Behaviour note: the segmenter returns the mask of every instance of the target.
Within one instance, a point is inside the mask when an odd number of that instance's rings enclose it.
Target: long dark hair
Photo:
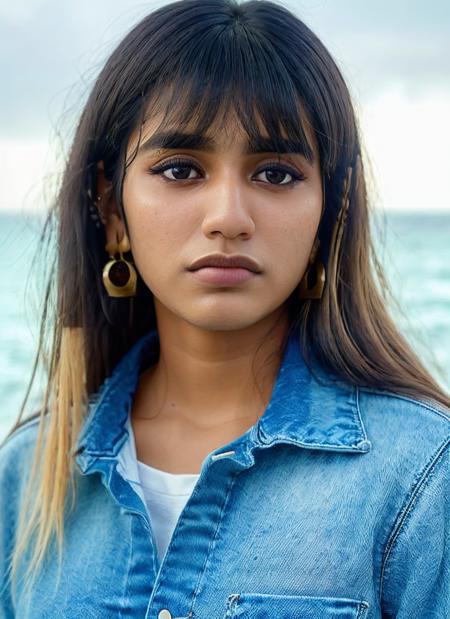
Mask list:
[[[44,228],[44,238],[56,236],[55,263],[48,279],[36,363],[43,361],[49,378],[42,408],[30,490],[36,478],[41,483],[31,516],[21,521],[13,563],[13,576],[19,556],[24,550],[34,526],[39,532],[29,572],[36,571],[54,529],[61,547],[63,536],[63,508],[69,482],[74,482],[72,451],[83,421],[89,396],[97,390],[117,362],[141,336],[156,326],[152,292],[138,279],[138,294],[133,300],[108,298],[101,281],[102,268],[108,259],[105,249],[105,230],[91,218],[92,197],[96,195],[97,163],[103,160],[106,178],[111,180],[121,216],[127,225],[122,200],[123,183],[130,160],[125,159],[131,132],[139,130],[147,115],[164,112],[160,128],[174,126],[180,129],[194,121],[199,132],[204,132],[232,107],[251,141],[260,133],[259,120],[275,143],[282,133],[303,144],[305,153],[312,153],[306,134],[312,129],[318,148],[327,201],[319,229],[321,259],[326,266],[327,280],[322,299],[302,302],[293,294],[287,301],[291,323],[300,327],[300,343],[306,356],[313,356],[327,369],[352,384],[387,390],[450,407],[450,400],[420,362],[387,313],[388,289],[372,244],[364,167],[357,123],[349,92],[338,67],[323,44],[300,19],[278,4],[265,0],[251,0],[240,4],[234,0],[185,0],[168,4],[145,17],[124,38],[110,56],[96,80],[80,118],[59,190]],[[332,239],[347,190],[348,208],[346,220]],[[41,444],[45,424],[46,434],[45,448]]]

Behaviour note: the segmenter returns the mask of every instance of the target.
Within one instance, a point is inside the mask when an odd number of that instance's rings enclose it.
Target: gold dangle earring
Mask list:
[[[314,242],[309,261],[308,266],[298,288],[298,298],[302,300],[319,299],[322,297],[326,279],[326,275],[325,268],[321,260],[316,260],[317,255],[320,245],[320,241],[317,237]],[[322,215],[325,208],[325,183],[323,175],[322,178],[322,194],[323,198],[322,203]]]
[[[108,243],[105,248],[111,259],[103,268],[102,278],[106,291],[110,297],[132,297],[136,295],[137,276],[136,271],[132,263],[123,258],[123,253],[130,251],[130,244],[126,232],[119,243],[117,236],[117,243]],[[114,256],[119,253],[119,260]]]

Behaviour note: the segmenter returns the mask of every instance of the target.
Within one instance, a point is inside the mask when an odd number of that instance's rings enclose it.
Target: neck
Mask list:
[[[136,400],[141,416],[152,418],[157,414],[199,429],[212,429],[247,418],[249,427],[265,409],[270,399],[273,387],[280,365],[282,348],[288,326],[286,314],[280,313],[250,327],[234,331],[207,331],[182,321],[169,319],[166,313],[158,316],[158,330],[160,346],[160,357],[156,364],[141,374]]]

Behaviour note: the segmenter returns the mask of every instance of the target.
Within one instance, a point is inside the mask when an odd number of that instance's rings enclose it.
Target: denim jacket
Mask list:
[[[111,618],[162,619],[449,619],[450,613],[449,414],[436,405],[395,394],[353,387],[317,367],[310,371],[301,356],[297,336],[290,335],[267,409],[255,425],[236,439],[208,454],[203,461],[199,479],[181,514],[162,562],[158,561],[150,518],[135,481],[123,473],[123,456],[130,437],[126,423],[140,372],[158,360],[159,344],[157,331],[152,331],[135,343],[92,399],[75,451],[78,491],[74,509],[66,515],[61,577],[57,583],[57,553],[49,553],[27,600],[18,581],[17,605],[14,609],[6,573],[38,422],[31,420],[12,434],[0,451],[0,619],[106,619]]]

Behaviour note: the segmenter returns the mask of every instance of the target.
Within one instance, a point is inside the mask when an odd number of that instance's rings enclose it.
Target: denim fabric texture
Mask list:
[[[0,450],[0,619],[117,619],[236,619],[450,619],[450,595],[449,414],[437,405],[394,394],[353,387],[316,367],[310,373],[301,355],[297,335],[290,335],[268,406],[257,423],[237,439],[208,454],[202,464],[199,479],[179,519],[163,561],[158,562],[151,524],[138,483],[137,467],[123,466],[130,448],[127,421],[140,372],[158,360],[159,336],[154,330],[135,343],[92,399],[74,455],[76,463],[78,490],[74,511],[67,513],[61,579],[56,583],[57,567],[56,554],[49,553],[27,600],[22,593],[19,579],[17,608],[13,608],[6,572],[38,424],[34,419],[15,431]]]

